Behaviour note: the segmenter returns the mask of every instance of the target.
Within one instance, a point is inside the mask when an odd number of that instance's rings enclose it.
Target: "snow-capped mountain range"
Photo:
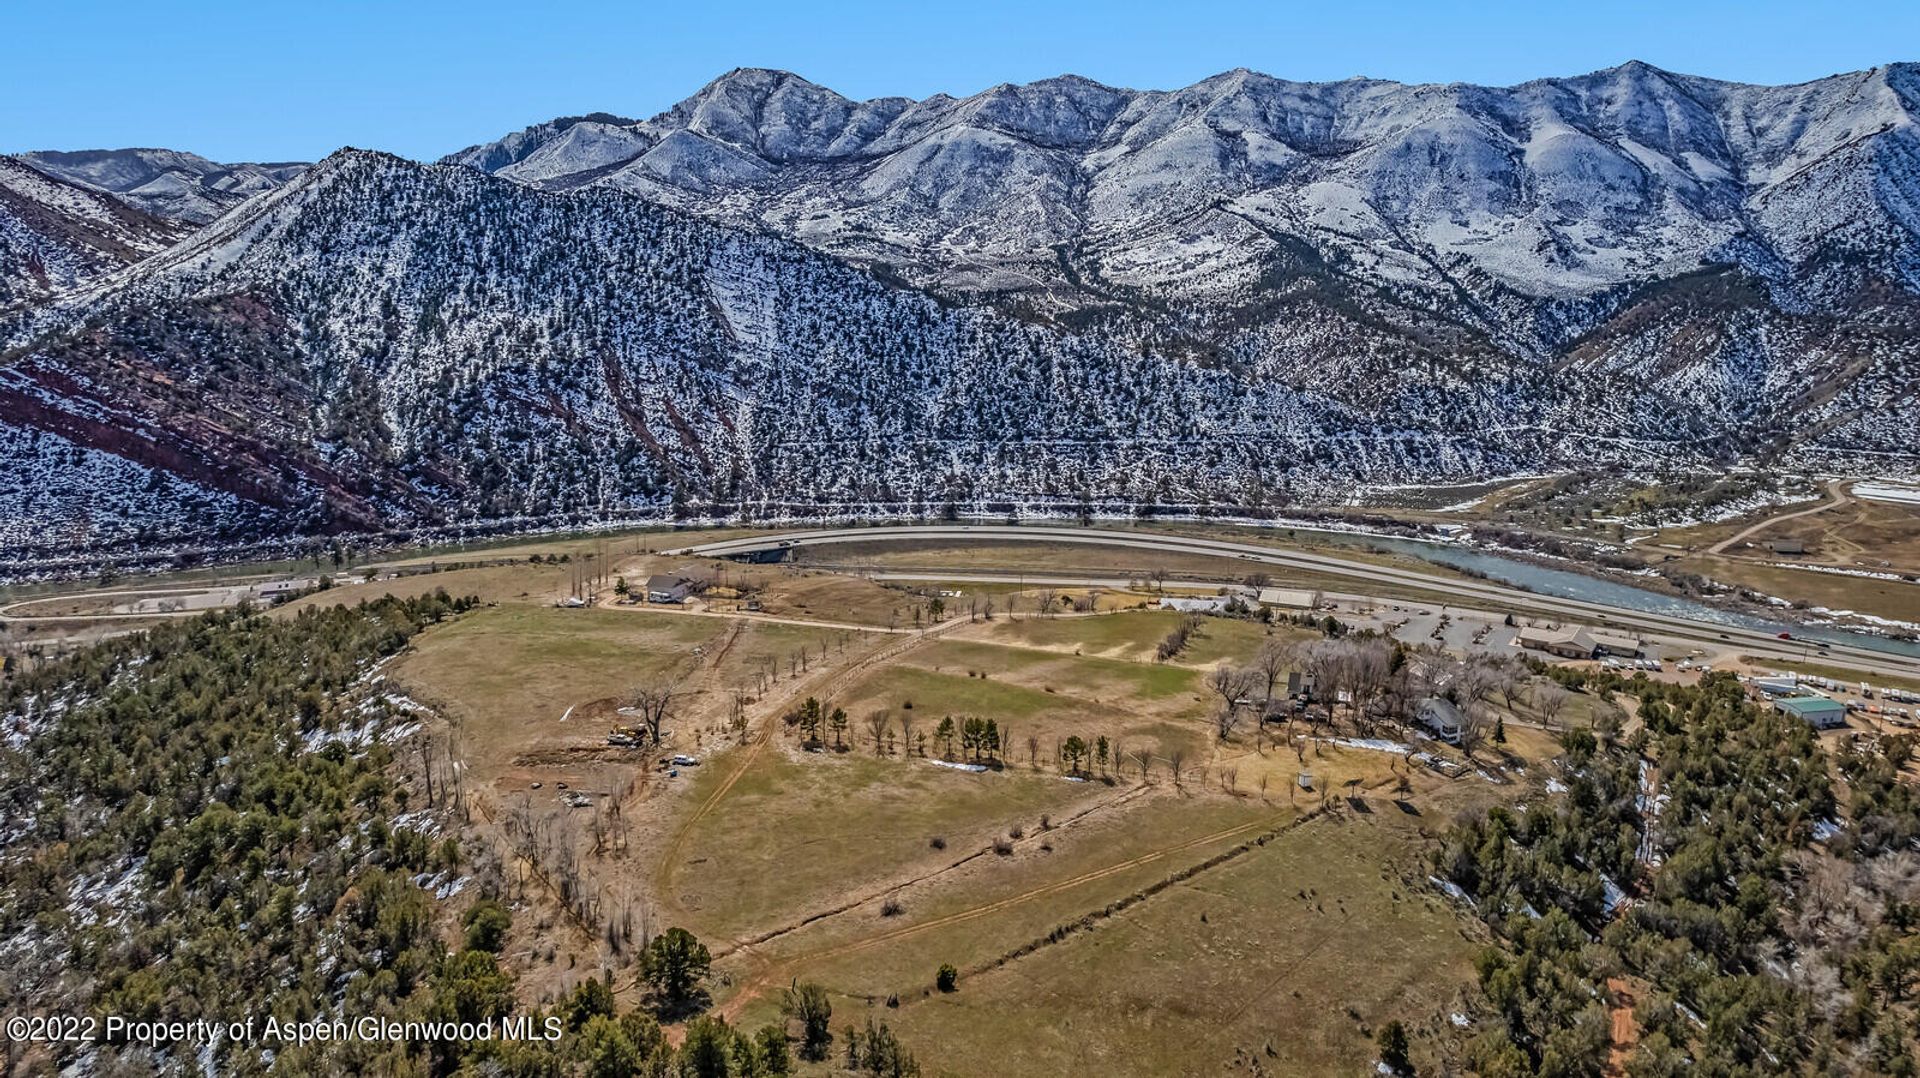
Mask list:
[[[306,163],[220,164],[191,153],[164,149],[136,148],[69,152],[45,151],[22,154],[19,159],[40,171],[75,184],[112,195],[152,215],[204,225],[246,199],[290,181],[310,166]]]
[[[851,101],[786,72],[735,70],[653,120],[597,114],[556,120],[426,165],[349,149],[315,165],[189,167],[164,154],[0,158],[0,281],[20,281],[0,338],[0,548],[21,556],[223,538],[622,513],[709,504],[756,510],[1048,503],[1281,505],[1342,495],[1357,484],[1452,481],[1583,466],[1709,467],[1754,460],[1813,469],[1920,471],[1920,69],[1901,64],[1793,87],[1745,87],[1629,66],[1508,88],[1286,82],[1238,70],[1174,92],[1118,90],[1071,76],[953,99]],[[4,192],[35,184],[107,201],[116,253],[48,274],[47,243]],[[161,190],[231,191],[255,192],[202,226],[207,201],[152,201]],[[117,201],[140,192],[159,218]]]
[[[1748,86],[1682,76],[1634,63],[1590,75],[1500,88],[1384,82],[1294,83],[1240,69],[1173,92],[1120,90],[1072,76],[967,96],[854,102],[787,72],[732,71],[664,115],[640,123],[603,115],[557,120],[447,159],[551,190],[609,186],[715,218],[761,226],[837,254],[899,266],[924,281],[974,289],[1099,291],[1093,283],[1210,296],[1254,286],[1276,249],[1300,241],[1372,280],[1424,290],[1574,299],[1726,262],[1777,276],[1835,249],[1863,253],[1887,277],[1920,287],[1920,67],[1901,64],[1790,87]]]

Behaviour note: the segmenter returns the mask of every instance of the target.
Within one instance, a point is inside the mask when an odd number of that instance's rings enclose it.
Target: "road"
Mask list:
[[[1828,490],[1831,500],[1812,507],[1769,517],[1746,528],[1727,539],[1713,545],[1707,550],[1707,554],[1720,555],[1754,535],[1785,521],[1820,513],[1849,504],[1850,499],[1843,489],[1843,480],[1836,479],[1829,483]]]
[[[130,620],[150,621],[155,619],[196,617],[209,611],[235,605],[255,594],[253,585],[232,585],[171,586],[146,588],[122,587],[32,597],[0,605],[0,621],[97,621]],[[70,602],[81,599],[110,599],[124,597],[130,599],[179,597],[186,605],[175,611],[74,613],[68,614],[35,614],[30,611],[34,606]]]
[[[1649,636],[1686,643],[1733,644],[1750,654],[1773,659],[1808,659],[1876,674],[1911,676],[1915,665],[1911,659],[1841,643],[1813,650],[1799,643],[1789,644],[1764,631],[1586,601],[1542,595],[1487,581],[1451,578],[1329,555],[1224,540],[1094,528],[987,525],[925,525],[834,529],[784,533],[692,545],[663,553],[684,556],[724,556],[815,545],[939,540],[1037,542],[1124,547],[1169,553],[1234,558],[1254,566],[1304,570],[1491,603],[1498,609],[1631,629]],[[1014,578],[1036,584],[1062,582],[1056,577],[1022,575]]]

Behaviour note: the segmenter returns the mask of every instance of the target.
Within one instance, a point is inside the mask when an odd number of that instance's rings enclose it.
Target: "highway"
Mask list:
[[[1033,542],[1122,547],[1167,553],[1232,558],[1257,566],[1308,571],[1493,604],[1495,608],[1592,624],[1630,628],[1654,639],[1683,644],[1737,645],[1745,653],[1772,659],[1807,660],[1878,674],[1912,677],[1920,663],[1897,655],[1840,643],[1824,647],[1784,642],[1766,631],[1535,593],[1488,581],[1451,578],[1333,556],[1225,540],[1095,528],[988,525],[916,525],[815,530],[772,534],[688,546],[663,552],[676,555],[722,557],[788,548],[833,544],[932,541]],[[1038,584],[1057,578],[1026,577]]]

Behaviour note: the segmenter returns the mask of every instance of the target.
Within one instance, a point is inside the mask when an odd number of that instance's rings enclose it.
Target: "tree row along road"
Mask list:
[[[1273,566],[1361,579],[1490,602],[1502,609],[1513,609],[1624,627],[1689,641],[1732,642],[1755,655],[1780,659],[1804,658],[1801,646],[1785,647],[1777,637],[1760,630],[1535,593],[1486,581],[1457,579],[1333,556],[1223,540],[1088,528],[982,525],[926,525],[804,531],[698,544],[664,552],[671,555],[720,557],[796,547],[861,542],[899,542],[933,540],[981,540],[1113,546],[1180,554],[1234,558],[1257,565]],[[1825,663],[1880,674],[1911,675],[1914,661],[1851,645],[1834,644],[1819,651],[1818,658]],[[1035,583],[1056,582],[1054,577],[1028,576],[1019,578]]]

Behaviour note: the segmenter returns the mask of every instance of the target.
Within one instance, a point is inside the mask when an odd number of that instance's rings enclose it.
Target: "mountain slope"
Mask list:
[[[164,149],[138,148],[113,150],[37,151],[19,156],[38,170],[78,185],[114,195],[129,204],[154,215],[194,224],[205,224],[247,198],[282,185],[309,167],[306,163],[220,164],[191,153]]]
[[[65,297],[17,322],[0,373],[0,421],[13,435],[126,461],[168,505],[199,498],[222,535],[270,528],[303,532],[631,511],[697,501],[755,508],[973,503],[1004,499],[1267,503],[1367,482],[1457,479],[1527,468],[1574,453],[1617,461],[1700,453],[1713,432],[1675,415],[1658,434],[1621,436],[1616,414],[1569,408],[1576,395],[1552,372],[1486,351],[1465,359],[1372,330],[1357,311],[1335,336],[1348,342],[1375,333],[1376,354],[1337,353],[1312,370],[1262,354],[1204,363],[1162,357],[1103,330],[1072,335],[980,308],[954,308],[783,240],[714,226],[611,190],[551,195],[461,169],[344,150],[292,184],[253,201],[107,287]],[[84,534],[95,547],[196,530],[143,498],[97,499],[83,521],[69,504],[29,504],[0,503],[14,550]]]
[[[47,175],[15,157],[0,156],[0,313],[81,284],[162,250],[182,237],[187,230],[172,222],[158,219],[107,196]]]
[[[1381,82],[1291,83],[1241,69],[1174,92],[1117,90],[1075,76],[991,89],[964,99],[851,101],[786,72],[732,71],[667,113],[640,123],[609,117],[545,125],[447,159],[557,190],[610,185],[720,219],[754,223],[840,255],[897,266],[915,279],[961,290],[1061,292],[1070,307],[1087,304],[1090,280],[1171,297],[1212,297],[1251,287],[1291,242],[1304,243],[1371,282],[1416,292],[1435,302],[1471,299],[1459,316],[1530,349],[1552,351],[1588,325],[1503,326],[1515,313],[1540,322],[1544,302],[1604,293],[1727,261],[1767,275],[1802,304],[1833,286],[1820,276],[1835,259],[1920,289],[1920,68],[1901,64],[1790,87],[1757,87],[1677,75],[1636,63],[1589,75],[1502,88]]]
[[[1920,302],[1914,271],[1913,69],[1901,66],[1789,88],[1735,87],[1634,66],[1500,90],[1352,82],[1315,87],[1237,71],[1176,93],[1136,93],[1069,78],[957,99],[849,101],[788,74],[737,71],[653,121],[599,114],[554,121],[435,166],[344,150],[118,274],[83,274],[0,322],[0,552],[19,557],[329,532],[599,519],[660,512],[939,511],[946,506],[1272,506],[1347,498],[1358,485],[1467,481],[1580,467],[1707,468],[1751,464],[1883,474],[1920,472]]]

